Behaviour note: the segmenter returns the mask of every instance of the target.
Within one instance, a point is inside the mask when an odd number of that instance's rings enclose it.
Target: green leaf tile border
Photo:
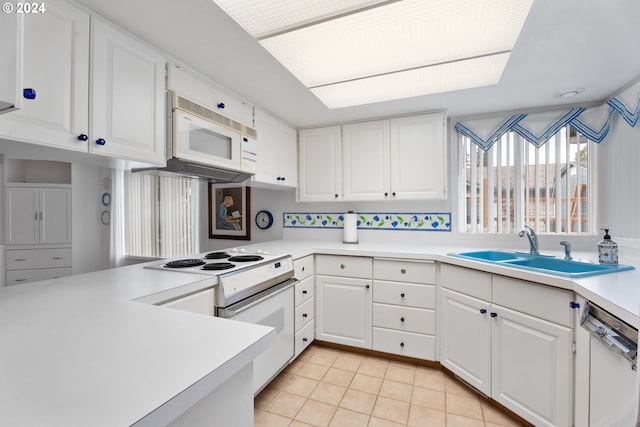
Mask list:
[[[356,213],[358,216],[358,229],[377,230],[433,231],[438,231],[451,232],[451,213]],[[283,226],[286,228],[311,228],[328,229],[343,228],[344,220],[344,213],[336,212],[332,213],[320,212],[313,213],[309,212],[285,212],[283,215]]]

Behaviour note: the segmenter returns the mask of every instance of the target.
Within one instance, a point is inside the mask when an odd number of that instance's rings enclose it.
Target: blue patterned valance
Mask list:
[[[592,141],[599,143],[605,139],[609,131],[612,114],[619,113],[630,126],[635,127],[640,118],[640,81],[599,107],[591,108],[573,108],[567,111],[556,111],[540,113],[511,115],[479,120],[472,120],[456,123],[455,128],[460,134],[468,137],[485,152],[507,132],[513,131],[537,147],[541,147],[563,127],[569,125],[573,127]]]
[[[607,104],[623,117],[623,118],[631,127],[635,127],[638,122],[640,115],[640,81],[607,102]]]

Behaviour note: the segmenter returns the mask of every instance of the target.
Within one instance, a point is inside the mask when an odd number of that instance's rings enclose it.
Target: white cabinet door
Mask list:
[[[47,0],[45,13],[29,15],[24,21],[23,86],[36,90],[36,99],[23,101],[22,109],[0,117],[0,135],[16,140],[87,152],[87,142],[83,135],[88,135],[89,26],[89,14],[68,3],[57,0]]]
[[[490,306],[488,302],[452,291],[448,289],[442,289],[440,296],[440,306],[439,310],[441,323],[440,336],[440,363],[473,386],[488,396],[491,396],[491,319],[489,311]]]
[[[279,174],[281,178],[279,182],[281,185],[294,188],[298,186],[298,169],[297,130],[279,122],[278,130],[279,144],[278,148],[279,160]]]
[[[372,297],[371,280],[328,276],[316,276],[316,339],[341,344],[370,349],[372,348]]]
[[[571,426],[572,414],[571,385],[572,356],[571,347],[572,330],[562,326],[497,306],[493,306],[492,310],[497,316],[492,319],[493,326],[492,345],[492,398],[537,426]]]
[[[297,187],[297,131],[267,113],[256,109],[255,114],[255,126],[258,133],[258,159],[257,172],[253,178],[255,182],[288,187]]]
[[[344,200],[385,200],[389,198],[390,190],[390,170],[389,157],[390,153],[389,136],[389,120],[384,120],[351,124],[342,126],[343,138],[343,178]]]
[[[446,197],[446,168],[447,156],[445,138],[445,117],[443,112],[424,115],[391,119],[390,123],[391,155],[391,199],[440,199]]]
[[[5,232],[7,245],[30,244],[39,244],[39,223],[38,219],[39,211],[39,190],[36,188],[5,188]]]
[[[298,197],[300,201],[337,201],[342,199],[341,152],[341,130],[339,126],[310,129],[300,131],[300,140],[299,144],[300,156],[300,181]]]
[[[91,84],[92,106],[90,117],[91,138],[89,142],[89,151],[96,154],[133,160],[160,165],[165,163],[165,78],[165,60],[161,55],[135,39],[112,27],[98,18],[92,17],[92,47],[91,58],[92,80]]]
[[[40,244],[48,244],[71,243],[71,190],[59,188],[42,188],[40,191],[40,213],[39,217],[40,223]]]
[[[71,243],[71,189],[65,188],[6,188],[5,192],[6,210],[6,245],[43,244],[54,244]]]
[[[273,184],[278,182],[277,177],[279,177],[278,144],[277,134],[278,132],[278,123],[276,119],[270,115],[260,110],[256,109],[254,118],[255,122],[255,128],[258,134],[258,152],[257,171],[254,177],[254,181]]]

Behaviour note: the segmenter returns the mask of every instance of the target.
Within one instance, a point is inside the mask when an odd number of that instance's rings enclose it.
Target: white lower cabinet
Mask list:
[[[440,356],[441,364],[480,391],[537,426],[572,426],[572,372],[573,368],[571,292],[457,267],[442,265],[441,270],[442,287],[440,297]],[[464,294],[470,283],[481,284],[473,292],[484,294],[481,298]],[[489,281],[493,284],[491,288],[482,287]],[[477,277],[475,281],[469,282],[470,274]],[[560,312],[555,307],[564,307]],[[500,300],[502,305],[494,304]]]
[[[294,298],[295,310],[294,326],[295,330],[294,358],[298,356],[315,338],[315,313],[314,280],[314,268],[313,255],[294,260],[294,272],[295,276],[299,281],[295,286],[295,294]]]
[[[365,257],[359,257],[318,255],[316,261],[316,338],[324,341],[368,349],[372,349],[372,259]]]
[[[374,277],[373,308],[373,350],[429,360],[436,360],[436,268],[434,263],[403,260],[375,259],[373,273]]]

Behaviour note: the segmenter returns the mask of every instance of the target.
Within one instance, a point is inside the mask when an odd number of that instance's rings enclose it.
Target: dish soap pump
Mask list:
[[[603,238],[598,244],[598,258],[600,264],[614,265],[618,265],[618,247],[617,243],[612,240],[609,234],[609,229],[600,229],[605,231],[605,234]]]

